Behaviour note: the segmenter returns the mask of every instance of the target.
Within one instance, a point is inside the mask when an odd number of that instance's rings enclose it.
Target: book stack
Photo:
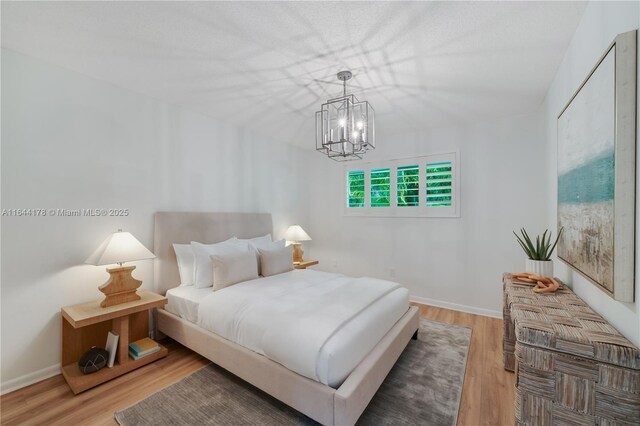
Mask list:
[[[129,355],[135,360],[137,360],[154,353],[160,351],[161,348],[159,344],[150,338],[147,337],[136,341],[129,343]]]

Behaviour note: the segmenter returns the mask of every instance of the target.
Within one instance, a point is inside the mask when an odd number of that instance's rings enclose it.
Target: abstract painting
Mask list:
[[[558,257],[617,300],[633,302],[634,294],[635,153],[636,31],[619,35],[558,117],[558,227],[565,228],[558,245]]]

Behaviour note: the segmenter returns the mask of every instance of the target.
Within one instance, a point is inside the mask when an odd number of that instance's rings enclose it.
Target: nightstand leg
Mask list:
[[[129,357],[128,353],[129,335],[129,316],[123,316],[125,317],[114,318],[112,324],[114,329],[119,335],[117,357],[117,362],[121,365],[129,361]]]

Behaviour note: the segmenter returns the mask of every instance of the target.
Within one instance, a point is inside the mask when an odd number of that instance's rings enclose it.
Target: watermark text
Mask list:
[[[2,217],[89,217],[118,216],[122,217],[129,216],[130,212],[129,209],[115,208],[83,208],[77,209],[55,208],[21,208],[17,209],[2,209],[1,213]]]

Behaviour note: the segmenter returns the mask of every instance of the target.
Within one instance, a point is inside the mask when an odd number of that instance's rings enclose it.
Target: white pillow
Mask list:
[[[286,241],[283,239],[278,241],[272,242],[271,240],[261,239],[256,238],[249,241],[249,246],[255,251],[257,264],[258,264],[258,273],[262,276],[259,249],[268,250],[275,250],[283,248],[286,246]]]
[[[195,257],[191,244],[172,244],[176,255],[180,278],[180,286],[184,286],[193,285],[194,277]]]
[[[213,264],[210,255],[221,255],[245,252],[249,251],[249,246],[247,242],[233,238],[223,242],[208,245],[195,242],[191,242],[195,258],[194,285],[197,288],[204,288],[212,286],[214,282],[213,273]]]
[[[293,270],[293,261],[292,256],[293,250],[293,246],[291,245],[286,247],[269,250],[265,249],[258,249],[260,255],[261,269],[262,275],[266,277]]]
[[[213,263],[213,273],[214,281],[213,292],[237,283],[258,278],[257,262],[254,253],[250,251],[223,255],[214,255],[210,256]]]

